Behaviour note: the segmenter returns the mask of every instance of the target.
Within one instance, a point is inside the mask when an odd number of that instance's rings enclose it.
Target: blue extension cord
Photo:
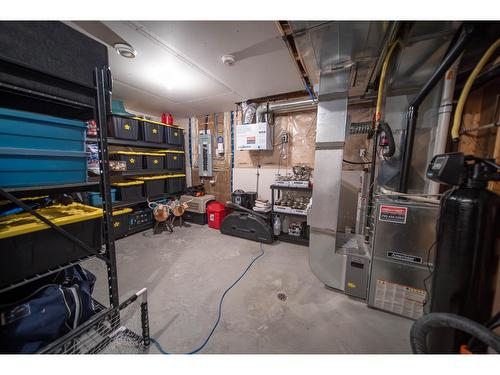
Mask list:
[[[222,305],[225,297],[228,292],[244,277],[247,272],[256,261],[264,255],[264,250],[261,242],[260,247],[261,253],[257,257],[253,259],[243,272],[224,292],[220,300],[218,308],[218,316],[216,321],[213,327],[208,336],[205,340],[201,346],[194,350],[184,354],[194,354],[198,352],[204,348],[210,339],[218,325],[221,319]],[[162,354],[174,354],[168,352],[164,350],[159,342],[152,337],[150,339],[157,348]]]

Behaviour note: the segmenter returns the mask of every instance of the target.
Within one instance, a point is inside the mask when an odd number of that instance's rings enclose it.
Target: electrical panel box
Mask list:
[[[199,154],[198,152],[199,158],[199,177],[208,177],[213,176],[212,159],[212,136],[209,134],[201,134],[199,137]]]
[[[259,122],[261,123],[239,125],[235,127],[236,133],[236,147],[238,151],[253,150],[273,150],[272,137],[272,129],[267,122]]]

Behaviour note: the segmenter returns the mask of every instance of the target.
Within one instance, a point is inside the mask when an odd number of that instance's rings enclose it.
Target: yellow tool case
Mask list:
[[[77,244],[71,241],[29,213],[24,212],[18,214],[7,216],[0,219],[0,286],[5,286],[50,270],[90,255],[87,251]],[[71,234],[78,238],[97,252],[101,249],[102,240],[101,235],[101,226],[103,213],[102,209],[75,203],[66,206],[56,205],[35,210],[41,215]]]

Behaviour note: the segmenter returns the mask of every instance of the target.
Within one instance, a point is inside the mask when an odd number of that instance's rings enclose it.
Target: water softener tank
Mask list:
[[[438,220],[436,257],[432,281],[432,289],[431,312],[444,312],[457,314],[483,324],[491,317],[498,260],[495,247],[499,226],[499,211],[500,199],[498,195],[486,189],[486,178],[477,181],[471,178],[471,174],[467,173],[467,177],[459,187],[445,194],[441,200],[440,215]],[[461,332],[448,328],[439,328],[432,331],[429,336],[430,353],[457,353],[461,345],[467,343],[469,336]]]

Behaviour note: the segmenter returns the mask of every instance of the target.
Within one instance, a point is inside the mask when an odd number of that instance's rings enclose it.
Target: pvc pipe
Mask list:
[[[452,110],[452,106],[457,72],[461,57],[459,57],[446,73],[440,104],[433,152],[433,156],[445,153],[448,134]],[[428,194],[438,194],[440,185],[438,182],[431,181],[428,188]]]
[[[488,49],[477,64],[468,78],[464,87],[461,93],[455,112],[453,126],[451,132],[451,134],[453,141],[458,141],[459,137],[459,132],[463,110],[467,97],[471,89],[473,83],[478,74],[479,74],[496,50],[500,45],[500,37]]]

